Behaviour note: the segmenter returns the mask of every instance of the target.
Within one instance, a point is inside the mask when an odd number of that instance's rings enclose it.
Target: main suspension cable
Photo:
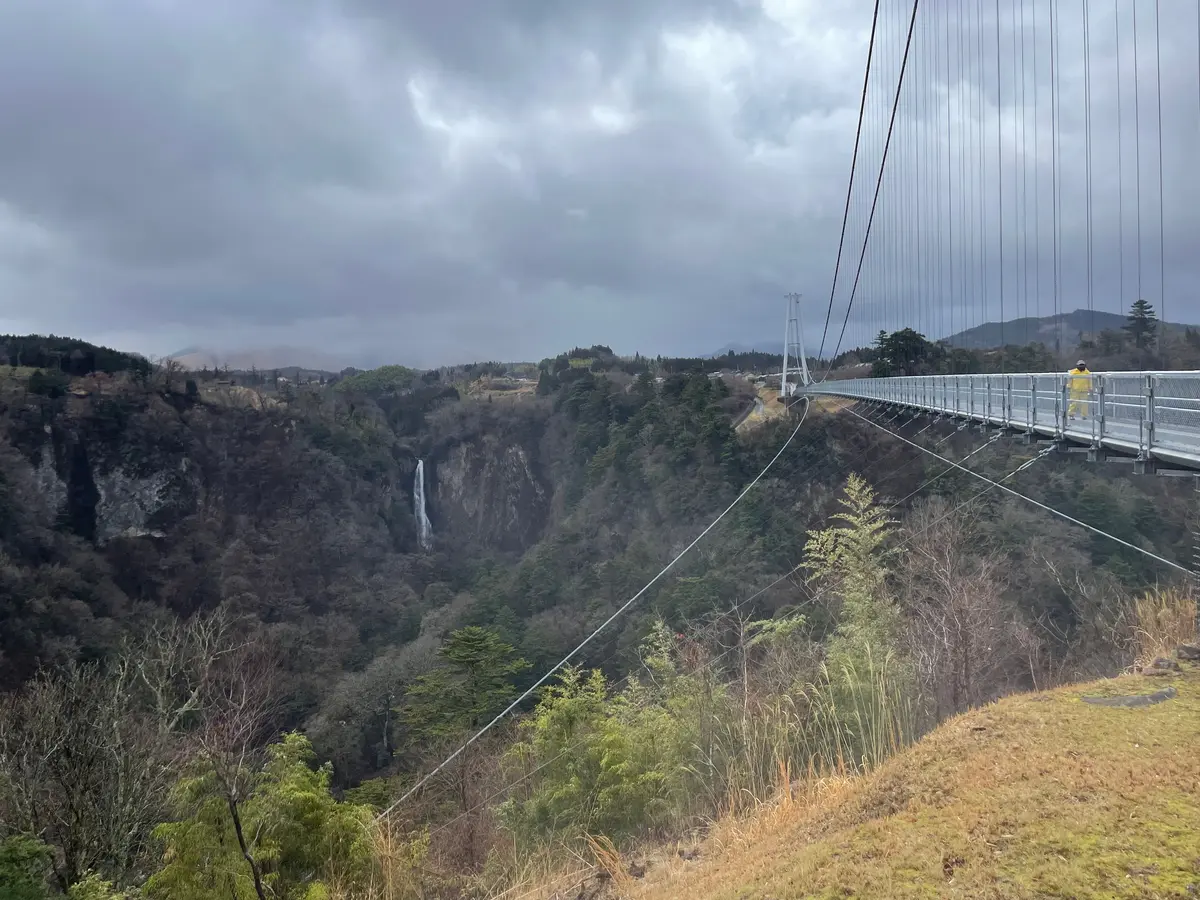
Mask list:
[[[921,0],[914,0],[906,40],[904,54],[902,60],[886,138],[884,144],[880,166],[870,213],[868,219],[854,284],[848,303],[837,344],[832,354],[829,365],[821,380],[826,380],[833,366],[832,360],[836,358],[842,343],[853,306],[869,242],[872,226],[875,216],[895,123],[901,93],[910,53],[914,27]]]
[[[830,322],[843,250],[853,191],[868,92],[869,81],[874,54],[876,33],[880,7],[880,0],[875,0],[865,71],[849,180],[845,202],[837,255],[826,318],[817,359],[821,359]]]

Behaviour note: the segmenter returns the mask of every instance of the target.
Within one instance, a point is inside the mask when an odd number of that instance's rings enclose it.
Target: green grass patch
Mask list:
[[[837,790],[813,791],[810,800],[723,831],[743,833],[744,840],[725,840],[703,864],[665,863],[634,896],[711,898],[826,897],[1184,898],[1200,895],[1200,670],[1193,666],[1174,678],[1125,677],[1038,694],[1015,696],[953,719],[867,777],[838,782]],[[1148,694],[1171,684],[1178,696],[1155,706],[1129,709],[1084,704],[1079,697]]]

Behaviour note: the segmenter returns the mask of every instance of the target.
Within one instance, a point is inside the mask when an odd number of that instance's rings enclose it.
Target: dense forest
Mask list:
[[[424,373],[396,366],[263,393],[65,340],[4,338],[10,366],[0,372],[0,717],[0,894],[16,897],[479,897],[528,877],[532,859],[681,834],[772,795],[784,773],[836,765],[871,766],[945,717],[1008,692],[1117,671],[1156,651],[1151,639],[1187,598],[1171,589],[1174,573],[1136,548],[1182,563],[1192,558],[1192,499],[1166,483],[1048,453],[1010,438],[889,413],[886,427],[1111,534],[1122,542],[1064,523],[831,406],[817,404],[738,430],[756,390],[746,378],[712,373],[765,362],[751,357],[705,363],[615,356],[608,347],[576,348],[523,373],[537,388],[508,398],[474,394],[470,380],[514,374],[499,363]],[[769,471],[712,533],[505,720],[440,770],[438,765],[632,598],[779,454]],[[880,340],[875,365],[938,367],[943,350],[900,333]],[[417,461],[423,459],[434,545],[420,548],[413,509]]]

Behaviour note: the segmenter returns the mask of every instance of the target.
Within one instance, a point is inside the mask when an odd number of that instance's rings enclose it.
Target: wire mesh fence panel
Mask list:
[[[1064,382],[1064,376],[1045,374],[1031,376],[1036,384],[1036,424],[1041,427],[1051,428],[1056,435],[1061,427],[1062,411],[1062,389]]]
[[[1145,427],[1147,420],[1147,376],[1142,373],[1102,375],[1096,379],[1100,384],[1097,389],[1097,403],[1102,420],[1105,434],[1136,442],[1139,448],[1145,447]]]
[[[1152,417],[1152,446],[1184,451],[1200,452],[1197,446],[1200,440],[1200,374],[1157,373],[1150,376],[1152,395],[1148,404],[1148,416]]]
[[[1009,377],[1008,391],[1010,400],[1009,423],[1011,427],[1024,429],[1028,430],[1032,425],[1032,417],[1034,390],[1031,376],[1025,375],[1018,375]]]
[[[830,382],[809,386],[810,391],[871,400],[1051,436],[1152,456],[1157,455],[1200,465],[1200,372],[1133,372],[1125,373],[1039,373],[915,376]]]

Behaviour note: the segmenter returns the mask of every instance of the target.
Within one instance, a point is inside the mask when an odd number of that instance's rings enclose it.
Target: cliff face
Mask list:
[[[86,420],[47,426],[49,438],[37,449],[33,477],[39,489],[43,515],[102,547],[117,537],[162,537],[173,522],[195,510],[203,488],[198,466],[183,452],[149,460],[92,434]]]
[[[414,427],[398,433],[378,410],[258,408],[201,402],[184,394],[132,387],[102,396],[50,398],[0,392],[0,687],[22,681],[42,665],[103,655],[132,620],[161,608],[185,616],[223,603],[276,631],[285,647],[297,722],[322,694],[322,678],[369,662],[382,648],[412,640],[414,624],[439,601],[425,599],[430,584],[461,584],[472,560],[492,553],[517,555],[536,543],[546,530],[555,489],[544,440],[553,415],[547,407],[451,403],[429,420],[413,415]],[[419,548],[413,512],[413,479],[417,458],[424,458],[435,542],[431,553]]]
[[[121,536],[162,535],[162,529],[195,507],[199,486],[196,468],[189,456],[186,425],[174,409],[167,415],[149,398],[139,398],[140,403],[124,398],[92,402],[43,405],[14,410],[8,419],[7,435],[29,465],[7,473],[10,478],[28,478],[37,488],[39,518],[102,546]]]
[[[444,457],[435,463],[433,492],[434,514],[449,538],[508,552],[521,552],[537,541],[545,528],[551,490],[542,480],[534,449],[523,446],[511,438],[485,434],[449,448]]]
[[[404,475],[401,464],[374,466],[362,459],[364,472],[320,446],[320,439],[284,415],[187,403],[172,405],[153,393],[142,397],[74,405],[70,408],[42,409],[40,429],[17,417],[9,433],[30,465],[29,475],[37,485],[44,516],[102,547],[118,538],[163,537],[188,517],[202,514],[237,531],[237,520],[263,521],[282,514],[303,514],[324,503],[345,516],[348,502],[369,515],[388,516]]]
[[[22,476],[34,484],[44,518],[102,547],[119,538],[162,538],[189,516],[203,515],[234,527],[237,520],[264,521],[283,514],[296,518],[324,510],[335,518],[386,523],[396,553],[417,552],[413,514],[413,477],[417,453],[404,443],[376,430],[364,438],[342,423],[292,418],[284,410],[240,408],[187,402],[150,393],[133,398],[95,400],[20,411],[9,417],[8,435],[28,465]],[[545,419],[524,417],[499,408],[478,419],[460,414],[414,437],[413,443],[432,445],[426,467],[429,508],[437,539],[450,547],[466,545],[491,551],[522,552],[538,540],[546,528],[553,489],[541,459]]]
[[[177,394],[132,389],[107,397],[35,399],[0,407],[0,687],[25,679],[41,665],[99,656],[109,649],[130,621],[161,607],[184,616],[223,603],[279,632],[295,682],[298,712],[318,694],[318,679],[406,637],[419,617],[418,598],[426,583],[440,576],[437,560],[423,560],[417,551],[409,494],[411,461],[387,434],[340,420],[288,415],[286,410],[257,410],[207,405]]]

